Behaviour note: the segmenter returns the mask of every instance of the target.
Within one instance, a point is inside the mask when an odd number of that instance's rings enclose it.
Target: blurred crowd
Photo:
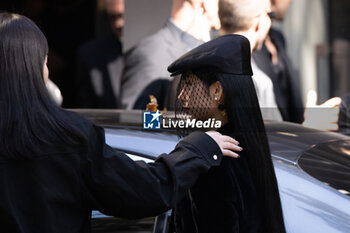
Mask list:
[[[63,50],[52,37],[48,36],[50,47],[48,64],[53,66],[53,82],[49,82],[48,87],[52,96],[60,106],[71,108],[145,109],[151,95],[157,97],[159,108],[172,109],[179,77],[171,77],[166,67],[181,55],[203,43],[216,37],[231,33],[244,35],[251,43],[253,78],[264,120],[281,120],[299,123],[312,127],[328,130],[338,130],[338,117],[341,98],[334,97],[321,105],[316,105],[317,95],[314,91],[308,94],[305,107],[302,100],[300,80],[286,51],[286,39],[281,31],[271,26],[273,21],[283,21],[292,0],[274,0],[268,1],[246,0],[172,0],[171,14],[162,27],[154,34],[141,40],[137,45],[123,52],[122,39],[123,34],[125,5],[124,0],[98,0],[96,6],[94,1],[87,0],[73,1],[69,4],[63,5],[56,1],[49,5],[45,0],[35,2],[25,14],[34,20],[41,20],[39,24],[45,32],[67,42],[67,46]],[[81,15],[75,16],[90,20],[84,24],[89,26],[69,25],[70,18],[56,19],[54,13],[67,11],[74,8],[80,8]],[[107,23],[104,33],[93,31],[91,26],[101,18],[92,19],[93,11],[96,7],[102,10]],[[314,107],[328,109],[326,117],[314,119],[318,113]],[[68,37],[71,30],[78,30],[82,36],[76,38]],[[68,67],[65,73],[60,74],[60,67]],[[83,41],[86,37],[94,38],[88,41]],[[50,27],[44,23],[51,20]],[[61,92],[55,83],[60,87]]]

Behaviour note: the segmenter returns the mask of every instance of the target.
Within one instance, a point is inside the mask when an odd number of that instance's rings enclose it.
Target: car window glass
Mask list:
[[[302,154],[298,161],[299,166],[306,172],[310,175],[319,180],[334,188],[345,195],[350,196],[350,141],[338,141],[336,142],[322,144],[311,149]]]

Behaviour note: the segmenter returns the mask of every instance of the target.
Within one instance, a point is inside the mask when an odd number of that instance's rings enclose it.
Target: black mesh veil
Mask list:
[[[193,73],[193,72],[189,71],[182,74],[177,89],[175,105],[175,119],[178,121],[192,122],[192,124],[185,125],[188,127],[177,127],[177,132],[179,137],[183,137],[195,130],[202,130],[207,129],[203,127],[199,128],[194,122],[201,121],[205,121],[209,119],[213,121],[215,120],[210,118],[211,114],[211,104],[213,100],[209,92],[209,85],[202,81]]]

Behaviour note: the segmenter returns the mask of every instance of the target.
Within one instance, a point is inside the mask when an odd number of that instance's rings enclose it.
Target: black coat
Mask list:
[[[200,176],[198,180],[189,191],[185,197],[175,208],[174,220],[176,233],[258,233],[262,232],[262,220],[260,208],[258,202],[258,198],[246,157],[250,155],[247,155],[244,150],[240,153],[240,159],[224,158],[221,165]],[[219,130],[222,134],[234,136],[227,124]]]
[[[67,113],[67,118],[82,130],[88,139],[88,148],[73,149],[58,143],[53,147],[42,147],[41,153],[33,155],[31,159],[23,160],[8,160],[0,158],[0,232],[68,233],[89,232],[91,214],[91,210],[98,210],[105,214],[126,218],[137,218],[157,215],[174,206],[177,201],[183,197],[186,191],[195,181],[199,175],[220,164],[222,156],[220,149],[214,141],[204,133],[195,133],[183,139],[170,154],[163,154],[158,157],[155,163],[135,162],[122,152],[118,152],[105,144],[104,130],[100,127],[71,113]],[[213,157],[214,153],[219,157],[216,161]]]
[[[289,121],[302,124],[303,120],[304,109],[302,101],[300,82],[298,75],[293,68],[290,60],[286,52],[285,43],[282,33],[272,28],[269,33],[272,42],[276,47],[278,55],[278,64],[276,65],[272,64],[271,55],[264,44],[262,49],[253,53],[254,60],[259,68],[270,77],[273,83],[276,102],[284,121]]]

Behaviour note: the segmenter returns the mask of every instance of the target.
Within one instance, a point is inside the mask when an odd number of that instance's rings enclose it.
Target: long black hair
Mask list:
[[[15,159],[31,158],[36,153],[40,151],[40,147],[44,145],[53,145],[60,141],[66,145],[80,145],[86,141],[82,133],[68,122],[64,111],[57,107],[51,99],[45,86],[44,80],[43,69],[45,60],[48,53],[48,44],[46,39],[42,32],[31,20],[24,16],[8,13],[0,13],[0,158]]]
[[[257,192],[263,219],[263,232],[276,233],[280,233],[285,232],[282,210],[278,188],[267,137],[254,85],[251,76],[243,75],[236,75],[220,73],[204,70],[194,70],[193,73],[203,81],[208,87],[216,81],[220,82],[223,88],[224,96],[224,109],[226,110],[229,123],[233,130],[237,134],[237,139],[244,148],[247,153],[248,164]]]

